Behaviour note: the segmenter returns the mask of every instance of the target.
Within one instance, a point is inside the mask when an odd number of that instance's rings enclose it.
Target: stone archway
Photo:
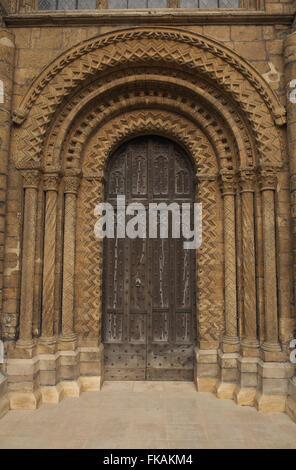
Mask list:
[[[260,408],[266,397],[261,386],[265,362],[278,361],[284,363],[287,359],[279,340],[279,311],[277,297],[277,266],[275,248],[276,204],[275,192],[282,161],[281,137],[278,127],[285,122],[284,111],[269,86],[255,70],[235,53],[214,41],[199,35],[169,28],[136,28],[106,34],[78,45],[55,60],[36,80],[14,115],[15,128],[13,140],[17,167],[22,172],[25,192],[22,278],[19,337],[14,353],[16,357],[35,357],[36,351],[42,356],[42,368],[47,367],[45,353],[51,356],[55,372],[50,385],[41,382],[43,400],[59,399],[62,393],[79,393],[80,388],[98,387],[103,377],[102,348],[100,341],[102,310],[102,247],[93,237],[93,206],[102,200],[106,165],[111,154],[125,141],[142,134],[156,134],[173,140],[184,148],[194,161],[199,190],[196,199],[204,205],[204,240],[200,253],[197,275],[200,342],[196,351],[195,375],[198,389],[216,391],[218,396],[235,397],[240,404],[256,404]],[[36,233],[42,233],[41,224],[36,224],[37,200],[45,195],[45,241],[41,252],[43,277],[34,291],[35,266],[37,261],[35,246]],[[32,321],[33,301],[37,289],[42,293],[40,338],[34,342],[32,338]],[[39,393],[34,391],[26,397],[37,404]],[[246,385],[250,367],[252,371],[252,386]],[[282,397],[276,400],[279,408],[283,406]],[[258,316],[262,319],[258,335]],[[240,367],[242,361],[247,368]]]

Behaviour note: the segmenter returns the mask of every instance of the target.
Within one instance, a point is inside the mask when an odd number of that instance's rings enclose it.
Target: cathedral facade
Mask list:
[[[14,0],[0,2],[0,104],[0,336],[3,352],[0,367],[0,417],[10,409],[34,409],[45,403],[57,403],[66,396],[77,397],[85,390],[100,390],[104,380],[193,380],[198,392],[214,392],[218,398],[234,399],[238,405],[254,406],[260,411],[284,411],[296,421],[295,332],[296,255],[296,45],[295,0]],[[103,240],[95,237],[96,207],[104,201],[115,207],[118,196],[124,196],[126,204],[202,203],[202,243],[197,249],[185,250],[182,238],[130,238],[118,237]]]

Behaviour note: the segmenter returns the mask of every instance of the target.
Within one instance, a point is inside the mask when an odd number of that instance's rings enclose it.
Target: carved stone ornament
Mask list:
[[[124,63],[127,67],[141,66],[154,61],[164,67],[189,69],[196,75],[208,75],[211,69],[210,80],[216,82],[217,86],[236,101],[239,109],[250,111],[244,116],[253,130],[260,159],[267,164],[281,163],[281,141],[279,132],[275,125],[274,109],[278,118],[281,106],[273,91],[262,78],[232,51],[214,41],[199,35],[161,27],[155,30],[145,26],[99,36],[72,48],[52,63],[39,77],[23,99],[21,106],[28,114],[25,125],[17,132],[16,141],[20,159],[27,159],[29,163],[42,159],[47,131],[58,108],[62,109],[67,97],[80,87],[85,80],[85,68],[89,70],[89,78],[96,78],[112,71],[119,70]],[[23,118],[18,112],[15,122],[20,123]],[[115,43],[117,54],[109,53]],[[254,107],[249,108],[249,103],[254,103]],[[138,45],[134,47],[135,40]]]
[[[64,193],[77,194],[79,189],[81,176],[81,171],[77,169],[78,170],[74,169],[73,170],[69,170],[65,173],[64,178]]]
[[[45,173],[43,176],[43,189],[46,191],[57,191],[58,189],[59,178],[59,174],[57,173]]]
[[[227,195],[231,195],[235,194],[236,184],[236,176],[234,172],[230,170],[224,170],[220,172],[220,184],[223,196]]]
[[[20,126],[23,123],[27,116],[28,115],[28,111],[25,109],[21,109],[17,108],[19,109],[15,109],[12,114],[12,119],[13,123]]]
[[[254,192],[255,188],[256,175],[255,170],[254,168],[244,168],[239,171],[239,182],[241,190],[241,192]]]
[[[38,170],[22,170],[21,173],[23,177],[23,187],[27,189],[28,188],[32,188],[37,189],[39,184],[40,178],[40,171]]]
[[[198,184],[203,181],[216,181],[218,175],[213,173],[214,174],[203,174],[198,172],[195,176],[196,182]]]
[[[259,171],[259,177],[260,187],[261,191],[268,190],[276,190],[277,184],[277,175],[278,169],[274,167],[269,167],[265,166],[267,167],[261,167]]]

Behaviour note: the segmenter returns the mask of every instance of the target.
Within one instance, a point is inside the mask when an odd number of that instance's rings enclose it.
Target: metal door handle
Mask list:
[[[142,284],[140,279],[138,277],[136,280],[136,287],[141,287]]]

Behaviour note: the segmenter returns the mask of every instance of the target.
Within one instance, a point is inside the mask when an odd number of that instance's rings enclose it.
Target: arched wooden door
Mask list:
[[[148,238],[124,238],[105,239],[104,252],[103,338],[105,351],[105,380],[193,380],[193,353],[196,340],[195,264],[196,250],[183,249],[183,238],[172,238],[170,231],[168,238]],[[107,179],[105,200],[115,207],[117,195],[125,195],[127,204],[139,201],[147,207],[149,203],[194,202],[195,189],[193,168],[189,159],[178,145],[166,139],[155,136],[144,136],[130,141],[119,148],[110,160]]]

